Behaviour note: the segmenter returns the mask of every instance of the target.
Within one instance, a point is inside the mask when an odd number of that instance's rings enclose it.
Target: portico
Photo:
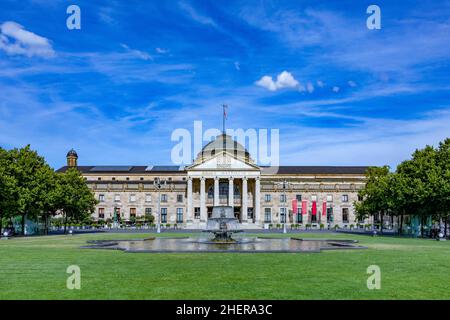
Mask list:
[[[187,213],[186,220],[187,224],[200,225],[205,224],[213,206],[227,205],[235,208],[235,215],[243,224],[260,226],[260,179],[261,171],[259,167],[253,163],[248,153],[242,145],[238,144],[226,135],[222,135],[203,148],[192,165],[186,168],[187,174]]]

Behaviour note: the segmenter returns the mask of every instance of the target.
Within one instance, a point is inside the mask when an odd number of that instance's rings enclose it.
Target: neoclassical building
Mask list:
[[[293,166],[265,167],[256,165],[247,150],[228,135],[223,134],[205,145],[192,164],[188,166],[164,166],[160,165],[138,166],[129,165],[119,166],[78,166],[78,154],[72,149],[67,155],[67,165],[56,171],[63,172],[72,166],[80,170],[99,202],[93,217],[99,220],[113,219],[115,214],[123,221],[129,221],[141,218],[145,215],[152,214],[156,217],[159,208],[162,223],[188,228],[203,228],[215,205],[228,205],[234,208],[235,215],[246,229],[266,227],[270,224],[292,223],[331,226],[337,225],[343,227],[357,224],[353,203],[358,200],[358,190],[364,187],[366,166]],[[158,179],[162,182],[159,189],[155,183]]]

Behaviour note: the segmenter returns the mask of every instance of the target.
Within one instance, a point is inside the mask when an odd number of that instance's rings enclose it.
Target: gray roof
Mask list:
[[[112,174],[122,174],[126,173],[133,174],[160,173],[182,173],[186,171],[183,166],[166,165],[162,166],[156,165],[158,166],[78,166],[77,169],[83,173],[96,173],[103,174],[107,173]],[[261,167],[263,173],[270,173],[274,171],[278,174],[364,174],[368,168],[367,166],[280,166],[277,171],[272,168],[266,167]],[[57,172],[64,172],[69,168],[65,166],[57,170]]]

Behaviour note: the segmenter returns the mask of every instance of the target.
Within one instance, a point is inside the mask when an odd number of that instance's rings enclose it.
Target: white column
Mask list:
[[[248,200],[247,181],[247,177],[244,177],[242,181],[242,192],[241,215],[241,222],[247,222],[247,215],[248,209],[247,204]]]
[[[260,179],[258,176],[255,180],[255,190],[254,205],[255,223],[259,225],[260,223]]]
[[[233,177],[230,177],[229,180],[229,206],[234,207],[234,190]]]
[[[219,206],[220,203],[219,198],[219,179],[220,178],[216,177],[214,179],[214,206]]]
[[[203,177],[201,177],[200,182],[200,220],[204,222],[206,222],[207,218],[207,213],[205,201],[205,178]]]
[[[189,223],[193,221],[193,203],[192,184],[192,178],[190,177],[188,177],[187,190],[187,211],[186,216],[188,224]]]

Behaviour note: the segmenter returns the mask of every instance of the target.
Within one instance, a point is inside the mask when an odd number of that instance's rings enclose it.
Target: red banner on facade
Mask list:
[[[313,201],[312,204],[312,215],[316,215],[317,213],[317,205],[316,201]]]
[[[327,214],[327,202],[325,201],[323,201],[323,205],[322,216],[326,216]]]
[[[307,213],[307,202],[308,201],[304,200],[302,202],[302,214],[306,215]]]
[[[298,213],[298,208],[297,210],[298,206],[297,199],[293,199],[292,202],[292,210],[294,215]]]

